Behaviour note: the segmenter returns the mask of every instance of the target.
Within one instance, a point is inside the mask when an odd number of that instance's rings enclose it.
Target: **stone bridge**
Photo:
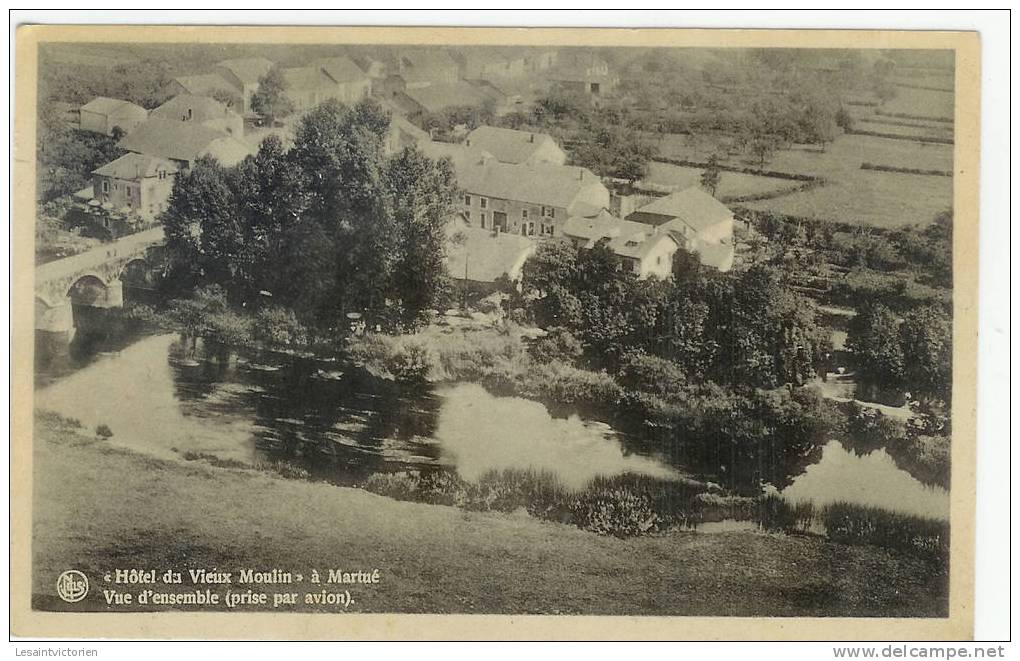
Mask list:
[[[42,331],[74,333],[73,305],[79,305],[104,308],[119,307],[123,304],[123,281],[135,274],[149,273],[155,260],[154,252],[165,242],[162,226],[133,234],[78,254],[39,265],[35,269],[35,328]]]

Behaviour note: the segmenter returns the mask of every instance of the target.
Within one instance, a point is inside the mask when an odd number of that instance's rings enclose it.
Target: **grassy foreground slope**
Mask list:
[[[395,501],[360,490],[282,478],[259,472],[162,461],[116,449],[46,417],[36,419],[33,602],[40,609],[72,608],[55,598],[57,574],[76,567],[101,586],[103,574],[115,568],[254,570],[278,569],[309,573],[311,569],[381,570],[379,585],[349,585],[354,601],[349,609],[368,612],[755,615],[940,616],[946,611],[946,585],[930,577],[923,562],[878,548],[840,546],[815,539],[736,532],[719,534],[678,533],[624,540],[602,537],[571,527],[521,516],[466,512],[454,508]],[[108,610],[98,587],[75,609]],[[338,611],[339,606],[299,606],[286,609]]]

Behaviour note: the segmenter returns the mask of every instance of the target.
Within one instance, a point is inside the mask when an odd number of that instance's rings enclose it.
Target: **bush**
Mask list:
[[[98,424],[95,430],[96,435],[103,438],[109,438],[113,436],[113,433],[109,426],[105,424]]]
[[[528,349],[531,356],[536,362],[543,363],[558,361],[571,365],[576,363],[583,353],[583,347],[580,341],[566,329],[561,327],[549,328],[547,335],[532,342]]]
[[[510,469],[501,471],[491,470],[483,474],[475,485],[471,485],[468,492],[468,507],[472,509],[510,512],[524,508],[530,515],[557,520],[564,520],[568,511],[566,504],[569,498],[569,494],[556,475],[548,471]]]
[[[812,503],[804,501],[792,503],[780,495],[773,493],[760,498],[758,502],[758,516],[759,524],[763,530],[769,531],[792,532],[803,532],[809,529],[816,516],[816,512]]]
[[[636,494],[628,490],[599,488],[586,490],[576,498],[571,505],[571,511],[575,524],[583,529],[603,535],[610,535],[623,538],[652,532],[656,530],[660,521],[659,517],[653,510],[649,499],[645,496]]]
[[[306,328],[300,323],[292,310],[277,306],[261,308],[256,315],[253,333],[255,339],[269,346],[283,346],[306,345],[308,341],[308,333]]]
[[[436,363],[435,355],[431,348],[422,342],[406,338],[399,342],[392,353],[387,357],[385,366],[388,372],[398,381],[411,382],[423,382],[427,380],[430,372]]]

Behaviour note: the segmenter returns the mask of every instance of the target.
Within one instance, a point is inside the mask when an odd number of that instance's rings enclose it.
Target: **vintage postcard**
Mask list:
[[[12,633],[22,636],[266,639],[960,639],[972,636],[979,62],[977,33],[856,31],[94,26],[26,26],[16,34],[12,445]]]

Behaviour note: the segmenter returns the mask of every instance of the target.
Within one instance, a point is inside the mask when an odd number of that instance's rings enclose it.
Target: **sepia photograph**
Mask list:
[[[577,616],[699,617],[725,618],[911,620],[923,637],[968,636],[971,586],[976,264],[976,208],[960,196],[975,180],[977,118],[960,113],[979,63],[969,35],[947,33],[929,43],[897,37],[796,41],[685,40],[682,33],[516,37],[496,30],[288,32],[269,27],[241,36],[218,28],[49,30],[31,32],[31,56],[19,64],[20,214],[13,223],[27,238],[23,284],[34,296],[24,440],[25,494],[26,616],[81,617],[97,628],[125,614],[181,613],[552,616],[549,627]]]

